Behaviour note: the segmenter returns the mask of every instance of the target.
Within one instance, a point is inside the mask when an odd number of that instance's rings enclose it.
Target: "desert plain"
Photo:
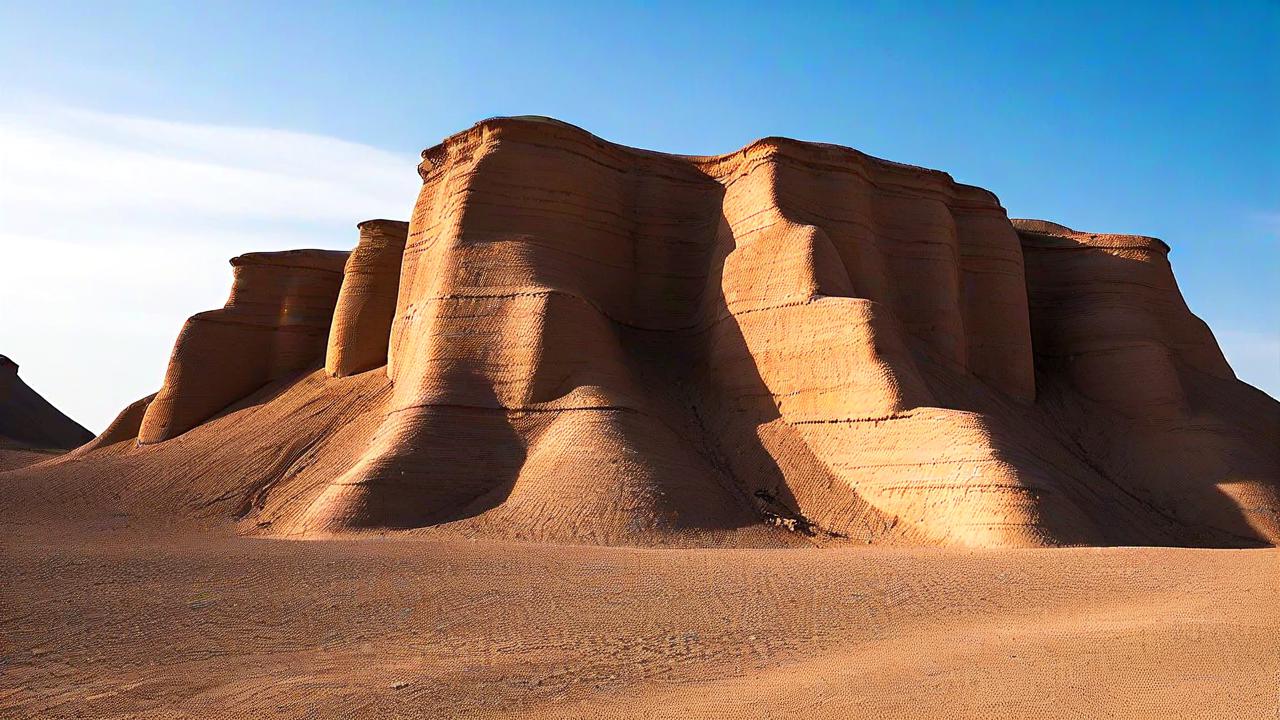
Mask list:
[[[1277,704],[1280,552],[1151,548],[973,550],[880,548],[752,550],[571,547],[435,539],[293,542],[204,533],[138,532],[122,526],[83,529],[6,531],[0,595],[4,660],[0,710],[8,717],[714,717],[1203,718],[1273,718]]]

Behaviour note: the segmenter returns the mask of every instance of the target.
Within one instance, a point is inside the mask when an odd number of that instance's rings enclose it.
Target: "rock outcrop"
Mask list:
[[[359,224],[359,242],[346,262],[342,286],[328,339],[326,370],[332,376],[344,376],[377,368],[386,364],[389,337],[396,308],[402,259],[408,232],[408,223],[388,220],[369,220]]]
[[[1033,342],[1043,364],[1066,376],[1082,395],[1130,418],[1185,418],[1190,408],[1176,368],[1185,366],[1220,379],[1235,379],[1208,327],[1189,311],[1179,292],[1167,256],[1170,248],[1158,239],[1139,236],[1082,233],[1044,221],[1013,220],[1023,244],[1029,281],[1028,300],[1034,316]]]
[[[1080,233],[1043,221],[1010,221],[994,194],[931,170],[882,161],[846,148],[769,137],[723,157],[673,156],[618,146],[554,120],[509,117],[485,121],[423,153],[421,190],[409,223],[364,222],[353,254],[306,251],[241,256],[228,307],[193,317],[178,339],[164,385],[155,399],[123,415],[111,443],[62,462],[110,462],[114,472],[149,489],[148,500],[235,518],[245,530],[302,537],[347,532],[444,531],[549,541],[624,544],[918,543],[947,545],[1162,544],[1243,546],[1280,541],[1280,403],[1236,380],[1209,332],[1182,302],[1160,240]],[[141,413],[136,444],[122,442]]]
[[[138,438],[141,443],[162,442],[189,430],[266,383],[305,368],[323,356],[347,252],[296,250],[283,252],[251,253],[231,259],[236,277],[226,306],[190,317],[177,339],[162,387],[144,411]]]

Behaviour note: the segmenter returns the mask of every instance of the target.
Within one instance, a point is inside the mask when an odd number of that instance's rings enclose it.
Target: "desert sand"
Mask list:
[[[126,408],[102,434],[54,457],[15,439],[0,448],[2,557],[0,710],[16,716],[360,716],[1265,717],[1280,713],[1280,403],[1235,378],[1209,329],[1182,301],[1163,241],[1009,218],[994,194],[932,170],[880,160],[848,148],[767,137],[727,156],[676,156],[616,145],[556,120],[490,118],[423,152],[420,195],[408,221],[362,221],[353,252],[299,250],[238,255],[227,305],[193,316],[180,331],[161,387]],[[20,426],[63,428],[71,422],[46,403],[37,411],[3,409]]]
[[[101,527],[88,539],[82,530],[9,529],[0,553],[1,716],[10,717],[573,717],[628,718],[799,717],[1270,718],[1278,708],[1280,557],[1277,551],[1107,548],[986,550],[877,547],[773,550],[588,547],[441,539],[290,542],[208,534],[147,536]]]

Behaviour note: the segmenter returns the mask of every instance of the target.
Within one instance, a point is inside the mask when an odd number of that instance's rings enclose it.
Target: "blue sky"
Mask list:
[[[616,142],[672,152],[720,154],[767,134],[838,143],[894,160],[933,167],[996,192],[1012,216],[1047,218],[1085,230],[1141,233],[1165,238],[1184,294],[1193,310],[1211,324],[1241,378],[1280,396],[1280,10],[1277,3],[797,3],[773,10],[745,3],[124,3],[41,3],[0,3],[0,251],[13,260],[0,266],[0,351],[15,357],[29,383],[92,429],[100,430],[121,406],[157,388],[172,340],[186,315],[222,304],[231,277],[225,259],[243,251],[303,246],[346,248],[354,242],[354,221],[374,216],[409,217],[417,151],[487,115],[542,114],[566,120]]]

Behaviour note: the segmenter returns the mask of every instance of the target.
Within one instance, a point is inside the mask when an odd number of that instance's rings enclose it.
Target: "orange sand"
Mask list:
[[[777,550],[655,550],[439,540],[289,542],[212,535],[144,537],[118,530],[89,535],[46,528],[9,531],[0,551],[1,717],[275,717],[922,718],[1270,718],[1280,709],[1280,551],[1158,549],[957,550],[888,548]]]

